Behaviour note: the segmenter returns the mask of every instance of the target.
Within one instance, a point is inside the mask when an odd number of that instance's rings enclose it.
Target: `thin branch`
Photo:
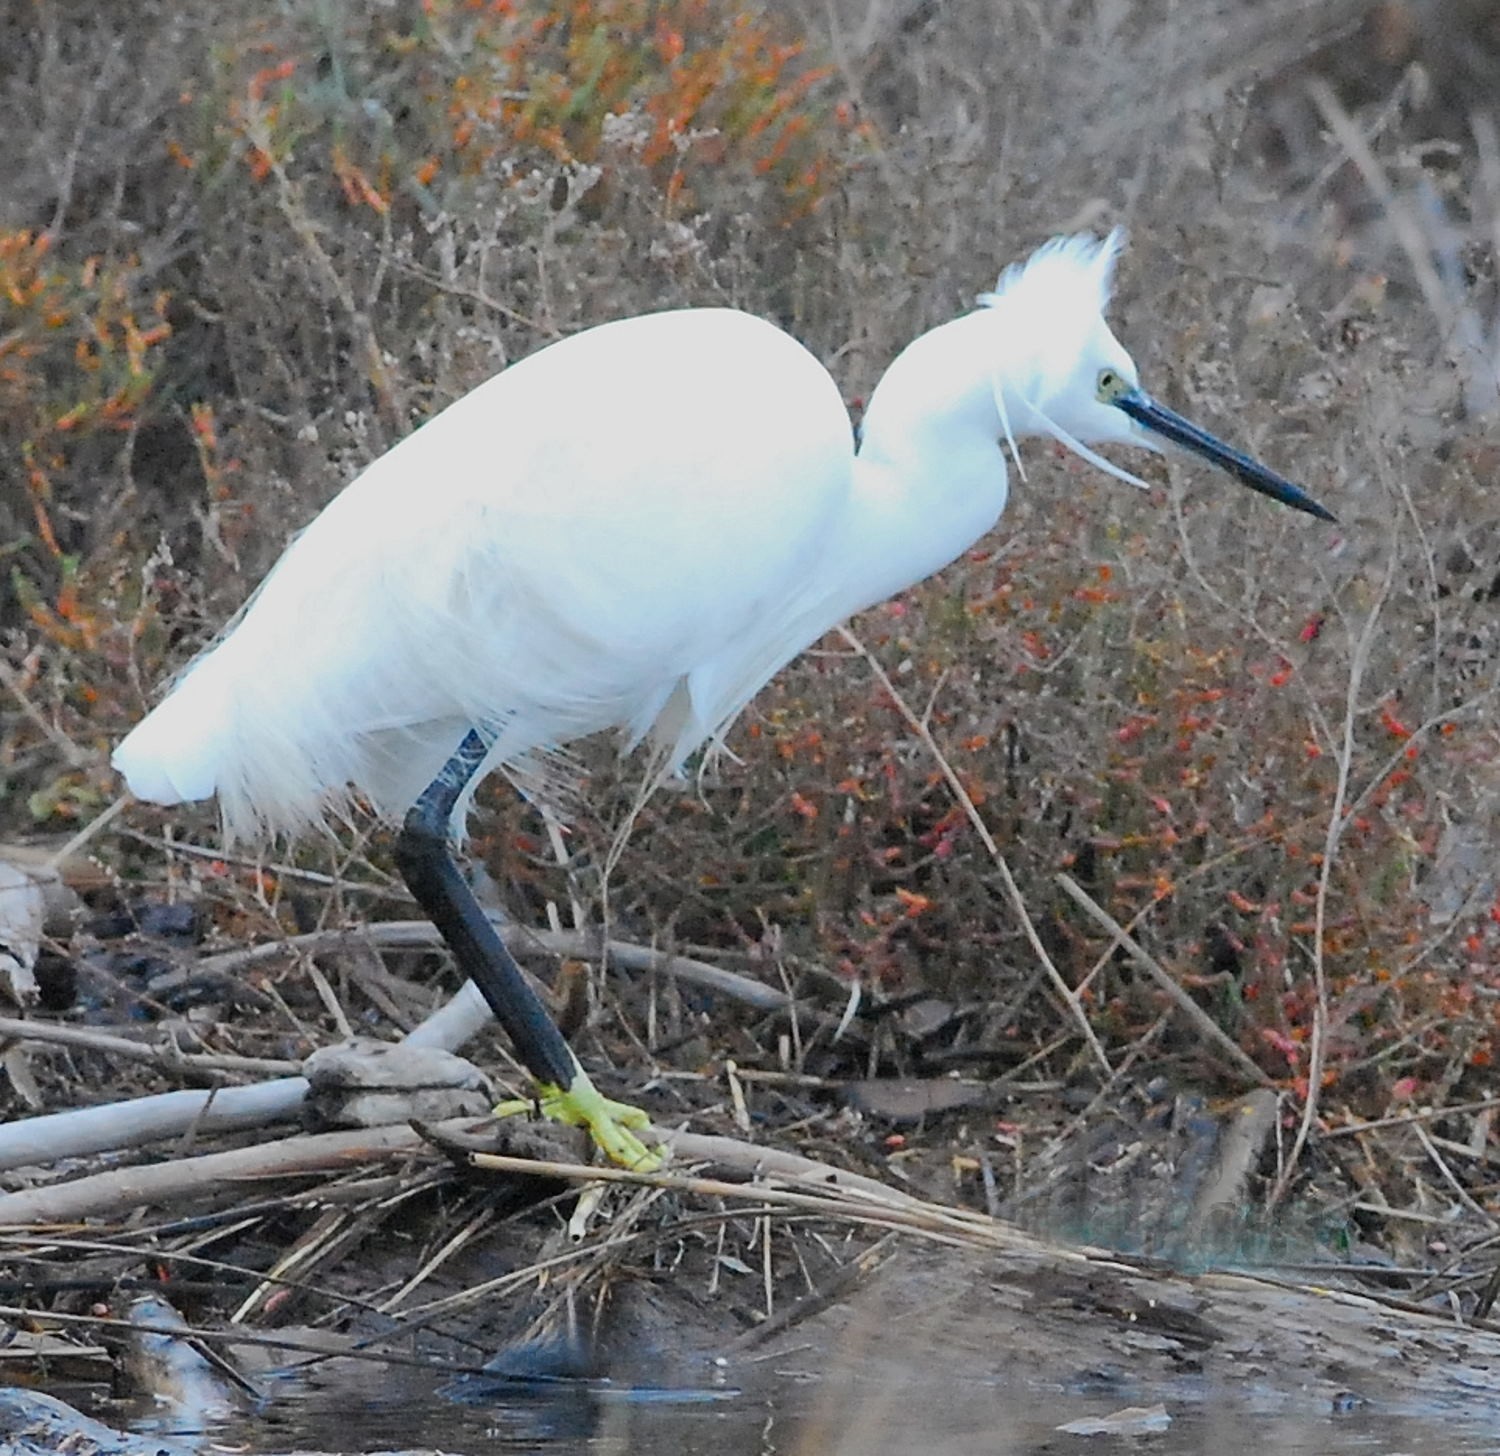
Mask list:
[[[1106,1077],[1113,1076],[1113,1069],[1087,1018],[1080,999],[1060,973],[1039,937],[1007,862],[969,795],[927,727],[906,702],[878,661],[857,637],[844,626],[838,632],[852,649],[862,657],[891,698],[913,732],[932,755],[950,790],[997,867],[1011,903],[1030,945],[1043,966],[1054,989],[1064,1002],[1078,1025],[1090,1051]]]
[[[401,1125],[296,1136],[239,1148],[145,1165],[114,1168],[61,1183],[0,1195],[0,1225],[76,1222],[105,1214],[120,1219],[137,1206],[168,1204],[213,1193],[227,1186],[243,1186],[244,1179],[297,1178],[411,1155],[420,1151],[423,1142],[409,1126]],[[472,1126],[473,1118],[460,1120]]]
[[[1324,1140],[1353,1136],[1393,1127],[1409,1126],[1423,1121],[1492,1110],[1500,1108],[1500,1098],[1491,1098],[1478,1101],[1419,1109],[1397,1115],[1327,1129],[1321,1134]]]
[[[1463,381],[1463,398],[1471,410],[1481,415],[1494,409],[1496,387],[1494,363],[1488,356],[1483,330],[1472,307],[1446,287],[1433,258],[1433,249],[1420,221],[1395,191],[1363,133],[1325,80],[1313,77],[1307,84],[1308,93],[1328,128],[1353,163],[1369,191],[1382,208],[1396,240],[1406,257],[1418,288],[1433,315],[1452,362],[1458,367]]]
[[[0,1040],[39,1042],[77,1047],[128,1060],[153,1063],[171,1070],[277,1076],[294,1076],[301,1072],[301,1063],[295,1061],[224,1054],[182,1052],[175,1043],[141,1042],[88,1028],[0,1016]]]
[[[1468,1191],[1443,1157],[1430,1134],[1420,1123],[1414,1123],[1412,1130],[1445,1181],[1465,1208],[1492,1229],[1497,1228],[1497,1221],[1494,1215],[1481,1206]]]
[[[80,829],[45,860],[44,867],[49,871],[58,871],[91,841],[96,837],[127,807],[134,802],[133,797],[127,794],[115,800]]]
[[[1272,1080],[1226,1032],[1215,1023],[1169,973],[1121,924],[1066,873],[1058,873],[1055,878],[1058,884],[1080,907],[1113,936],[1116,945],[1124,948],[1194,1026],[1202,1037],[1227,1055],[1246,1076],[1260,1086],[1273,1086]]]
[[[23,714],[61,754],[70,768],[77,769],[95,761],[95,755],[83,750],[43,715],[26,693],[20,676],[4,660],[0,658],[0,681],[16,700]]]
[[[513,955],[540,953],[579,959],[596,959],[606,955],[611,963],[636,971],[650,971],[718,993],[765,1011],[785,1010],[793,1000],[785,991],[702,961],[619,940],[603,941],[592,932],[535,930],[495,916],[495,922]],[[355,930],[329,929],[204,957],[188,974],[188,978],[237,976],[254,967],[290,955],[323,953],[348,945],[379,949],[440,949],[444,943],[430,921],[380,921]]]
[[[118,831],[121,836],[162,851],[169,856],[176,855],[243,867],[272,874],[279,880],[297,882],[336,889],[345,894],[360,893],[410,900],[410,894],[398,879],[375,870],[366,860],[362,868],[379,876],[375,882],[356,881],[282,862],[267,861],[259,854],[236,853],[221,846],[202,845],[161,835],[152,835],[127,826]]]
[[[1315,901],[1312,971],[1315,994],[1307,1073],[1307,1091],[1294,1140],[1268,1199],[1268,1209],[1276,1208],[1289,1188],[1317,1117],[1325,1062],[1328,1015],[1328,995],[1325,945],[1328,903],[1333,868],[1340,839],[1351,817],[1346,810],[1354,753],[1359,691],[1374,645],[1376,628],[1393,582],[1397,565],[1397,553],[1393,539],[1384,577],[1367,614],[1350,663],[1334,799],[1330,810]]]

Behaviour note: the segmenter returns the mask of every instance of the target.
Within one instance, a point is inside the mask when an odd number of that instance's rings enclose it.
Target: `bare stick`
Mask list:
[[[652,971],[721,994],[763,1011],[788,1008],[792,999],[787,993],[740,974],[698,960],[623,941],[604,941],[590,932],[536,930],[496,917],[495,922],[511,952],[519,956],[538,953],[589,960],[606,955],[611,962],[630,970]],[[203,958],[189,975],[237,975],[256,965],[291,954],[324,952],[352,942],[378,949],[439,949],[444,944],[434,926],[427,920],[377,922],[356,930],[324,930]]]
[[[300,193],[279,157],[262,107],[252,105],[246,117],[246,132],[267,163],[274,179],[279,209],[330,295],[339,303],[359,344],[368,380],[392,422],[401,423],[408,417],[404,399],[387,364],[368,311],[360,306],[343,274],[326,252]]]
[[[293,1137],[234,1150],[111,1170],[63,1183],[0,1195],[0,1225],[76,1222],[100,1214],[119,1216],[142,1204],[164,1204],[210,1193],[228,1182],[321,1173],[414,1152],[422,1146],[422,1139],[408,1125],[400,1125]]]
[[[1123,948],[1192,1023],[1201,1036],[1227,1055],[1246,1076],[1261,1086],[1272,1086],[1272,1080],[1237,1043],[1204,1012],[1171,975],[1121,924],[1066,873],[1056,875],[1057,883],[1081,908],[1114,937],[1115,944]]]
[[[1469,1211],[1492,1229],[1497,1228],[1497,1221],[1494,1215],[1479,1204],[1453,1171],[1440,1152],[1436,1142],[1421,1123],[1414,1123],[1411,1128],[1429,1157],[1457,1198]]]
[[[14,1121],[0,1127],[0,1172],[31,1166],[47,1166],[62,1159],[120,1150],[195,1132],[203,1134],[248,1129],[296,1117],[308,1090],[306,1079],[297,1077],[240,1087],[177,1091]]]
[[[57,871],[88,843],[95,838],[127,807],[135,801],[132,796],[126,794],[115,800],[86,824],[46,859],[45,866],[48,870]]]
[[[85,752],[64,734],[39,710],[26,693],[21,677],[4,661],[0,659],[0,685],[5,686],[16,700],[25,716],[64,757],[69,766],[75,768],[91,763],[95,755]]]
[[[173,1043],[146,1043],[87,1028],[0,1016],[0,1040],[32,1041],[83,1048],[128,1060],[149,1062],[176,1070],[280,1076],[295,1075],[300,1071],[300,1063],[286,1060],[221,1054],[183,1052]]]
[[[336,888],[348,896],[357,893],[409,899],[409,893],[395,877],[381,876],[370,882],[348,880],[338,875],[319,872],[282,862],[266,861],[261,854],[237,853],[223,846],[205,845],[163,835],[152,835],[126,826],[119,831],[121,836],[162,851],[167,855],[221,862],[271,873],[279,880]]]
[[[881,665],[858,638],[845,627],[837,630],[854,651],[864,659],[877,679],[886,690],[914,733],[933,756],[949,788],[996,865],[1012,905],[1029,943],[1043,966],[1056,992],[1062,999],[1078,1025],[1089,1049],[1106,1076],[1112,1075],[1112,1067],[1088,1020],[1079,998],[1059,972],[1038,935],[1007,862],[969,795],[925,724],[912,710],[898,691]]]
[[[361,1163],[408,1156],[433,1144],[448,1145],[473,1131],[473,1117],[440,1122],[421,1132],[405,1123],[370,1129],[295,1136],[242,1148],[103,1172],[64,1183],[0,1195],[0,1226],[75,1222],[104,1214],[120,1216],[134,1206],[168,1204],[208,1194],[230,1182],[323,1173]],[[838,1206],[838,1200],[853,1200],[862,1205],[885,1203],[905,1208],[920,1201],[869,1178],[806,1158],[729,1139],[658,1130],[680,1157],[716,1162],[751,1176],[770,1177],[816,1190],[821,1206]],[[565,1167],[571,1176],[595,1172],[609,1182],[612,1170],[479,1153],[469,1155],[476,1165],[543,1176],[565,1176],[554,1171]],[[648,1187],[685,1187],[698,1181],[676,1174],[646,1180]],[[725,1184],[743,1198],[748,1184]]]
[[[201,1134],[245,1129],[297,1118],[309,1087],[305,1078],[298,1076],[247,1086],[178,1091],[15,1121],[0,1126],[0,1171],[143,1145],[192,1133]],[[466,983],[457,995],[404,1038],[403,1044],[456,1051],[490,1022],[491,1013],[473,983]]]
[[[1493,410],[1495,403],[1495,381],[1482,326],[1473,308],[1445,287],[1433,257],[1432,241],[1411,209],[1399,198],[1364,135],[1325,79],[1313,78],[1306,88],[1324,121],[1361,176],[1372,196],[1379,202],[1410,267],[1417,286],[1434,317],[1450,357],[1462,374],[1464,403],[1480,416]]]
[[[1324,1140],[1358,1135],[1391,1127],[1406,1126],[1432,1119],[1500,1109],[1500,1097],[1477,1101],[1418,1109],[1397,1115],[1330,1128],[1321,1134]]]

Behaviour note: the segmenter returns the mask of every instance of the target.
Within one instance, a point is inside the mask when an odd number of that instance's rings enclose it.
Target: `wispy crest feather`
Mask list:
[[[1087,352],[1082,346],[1089,336],[1105,327],[1104,314],[1112,293],[1115,264],[1126,243],[1125,229],[1117,227],[1101,239],[1089,233],[1058,237],[1043,245],[1024,261],[1007,267],[1000,275],[995,290],[978,295],[978,306],[1003,314],[1007,337],[1026,341],[1036,351],[1030,367],[1038,383],[1032,394],[1019,394],[1027,416],[1022,425],[1048,435],[1077,456],[1122,481],[1145,489],[1145,482],[1090,448],[1050,417],[1039,401],[1057,387]],[[1019,473],[1024,477],[1012,422],[997,378],[995,398],[1005,438]]]
[[[979,294],[976,301],[981,307],[997,307],[1020,296],[1035,295],[1038,300],[1051,303],[1068,298],[1076,299],[1102,316],[1112,293],[1115,264],[1127,241],[1126,230],[1117,226],[1102,239],[1087,233],[1058,237],[1041,246],[1028,259],[1008,266],[1000,274],[994,291]]]

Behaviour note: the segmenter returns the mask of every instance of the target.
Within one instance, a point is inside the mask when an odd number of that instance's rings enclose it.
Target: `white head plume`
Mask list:
[[[1016,426],[1050,436],[1095,467],[1123,481],[1145,488],[1145,482],[1092,450],[1083,437],[1123,443],[1146,444],[1116,412],[1093,409],[1094,375],[1105,364],[1135,383],[1136,369],[1103,318],[1112,292],[1115,263],[1127,240],[1124,230],[1116,227],[1102,240],[1088,233],[1062,237],[1044,244],[1024,262],[1009,266],[999,277],[994,291],[978,295],[979,306],[994,311],[1005,336],[1004,365],[994,376],[995,401],[1007,444],[1024,479],[1014,433]]]

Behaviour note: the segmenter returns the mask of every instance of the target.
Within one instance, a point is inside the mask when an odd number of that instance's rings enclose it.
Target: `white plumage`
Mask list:
[[[604,326],[546,348],[476,388],[368,467],[295,540],[221,641],[187,670],[166,700],[121,743],[114,760],[138,795],[164,803],[218,794],[230,834],[299,830],[355,786],[390,818],[404,813],[474,723],[499,729],[490,760],[525,770],[530,755],[612,726],[637,739],[654,730],[658,748],[675,764],[739,706],[769,630],[811,591],[814,565],[849,488],[850,428],[831,379],[808,353],[768,323],[728,310],[663,313]],[[775,426],[754,401],[775,380]],[[821,488],[806,489],[810,466]]]
[[[218,795],[229,836],[299,831],[357,792],[392,819],[406,811],[473,726],[495,735],[487,762],[524,782],[546,776],[546,758],[572,740],[609,728],[654,747],[653,773],[666,773],[719,734],[779,667],[844,618],[941,568],[992,527],[1006,504],[1005,441],[1046,432],[1123,478],[1083,442],[1151,445],[1149,410],[1176,421],[1139,392],[1134,365],[1102,319],[1119,237],[1061,239],[1005,275],[980,308],[920,337],[897,358],[871,397],[857,457],[842,398],[828,373],[801,345],[767,322],[725,308],[666,312],[603,325],[552,345],[480,385],[365,469],[294,541],[237,619],[115,751],[114,762],[138,797],[166,804]],[[1278,477],[1168,433],[1277,497],[1321,513]]]

